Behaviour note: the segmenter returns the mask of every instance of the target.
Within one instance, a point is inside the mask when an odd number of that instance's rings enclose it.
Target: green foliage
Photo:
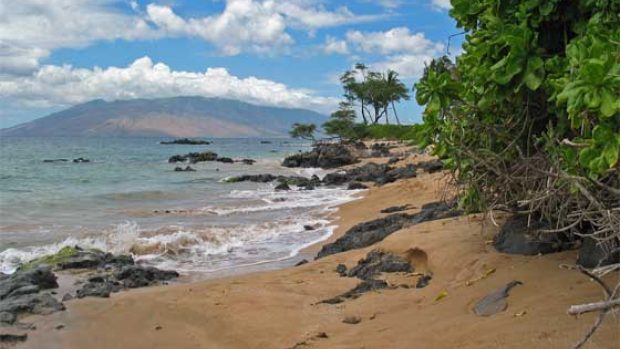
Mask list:
[[[364,137],[361,138],[388,140],[393,140],[412,141],[416,142],[419,140],[418,133],[422,125],[395,125],[375,124],[373,125],[368,125],[364,126]]]
[[[299,138],[309,140],[315,140],[314,134],[316,130],[316,125],[311,123],[307,124],[299,123],[294,123],[292,128],[289,132],[290,136],[294,138]]]
[[[586,0],[582,1],[556,0],[499,1],[493,0],[452,0],[451,15],[466,32],[464,51],[454,64],[445,57],[434,61],[426,68],[423,77],[415,86],[417,103],[425,105],[423,129],[419,133],[422,143],[433,144],[435,153],[446,159],[465,188],[461,203],[475,211],[490,201],[505,203],[520,201],[522,192],[509,193],[498,198],[492,179],[501,175],[492,172],[507,171],[521,160],[538,154],[551,161],[558,171],[595,180],[618,172],[620,148],[620,2],[616,0]]]

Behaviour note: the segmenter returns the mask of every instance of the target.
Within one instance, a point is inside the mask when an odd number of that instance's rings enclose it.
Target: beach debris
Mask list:
[[[383,213],[392,213],[404,211],[408,210],[411,208],[409,204],[405,204],[407,205],[397,206],[392,206],[381,210],[380,212]]]
[[[503,311],[507,308],[507,304],[506,299],[509,295],[509,291],[514,287],[518,285],[522,285],[523,283],[519,281],[512,281],[499,288],[486,296],[477,303],[473,309],[474,313],[479,316],[490,316],[498,313]]]
[[[363,280],[368,280],[372,279],[379,274],[385,272],[389,273],[396,272],[404,272],[409,273],[414,271],[410,263],[402,257],[389,252],[387,252],[377,249],[376,249],[369,252],[366,257],[358,261],[358,264],[349,270],[348,274],[349,277],[357,277]]]
[[[342,321],[343,323],[350,324],[357,324],[361,322],[362,321],[361,317],[357,316],[346,316]]]
[[[436,302],[440,301],[449,295],[448,294],[448,293],[445,289],[438,294],[434,300]]]
[[[494,268],[490,268],[483,272],[483,274],[473,279],[466,281],[466,286],[470,286],[477,282],[482,280],[486,278],[492,274],[495,273],[496,269]]]
[[[528,313],[526,312],[528,311],[524,310],[520,312],[518,312],[513,314],[513,317],[521,317],[526,315]]]

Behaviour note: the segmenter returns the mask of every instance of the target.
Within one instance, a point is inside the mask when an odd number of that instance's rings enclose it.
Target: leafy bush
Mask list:
[[[451,15],[466,32],[464,51],[454,64],[445,57],[434,61],[426,68],[423,77],[416,86],[416,101],[426,106],[423,117],[424,125],[419,134],[423,142],[434,145],[435,154],[446,159],[462,189],[461,204],[471,210],[498,208],[526,211],[551,222],[556,232],[581,234],[588,231],[617,248],[620,235],[620,185],[619,170],[620,136],[620,3],[616,0],[530,0],[526,1],[452,0]]]

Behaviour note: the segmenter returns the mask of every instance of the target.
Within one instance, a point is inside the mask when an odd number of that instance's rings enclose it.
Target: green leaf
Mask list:
[[[620,152],[620,146],[616,143],[608,143],[605,147],[602,154],[605,159],[607,163],[609,168],[611,168],[615,166],[618,161],[619,156]]]
[[[545,73],[544,68],[544,61],[540,57],[536,56],[537,57],[529,58],[526,72],[523,79],[527,87],[531,90],[537,90],[540,86],[544,78]]]

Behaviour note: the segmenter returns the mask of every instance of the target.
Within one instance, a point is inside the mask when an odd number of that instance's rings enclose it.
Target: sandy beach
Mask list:
[[[576,271],[560,268],[562,264],[575,264],[576,251],[529,257],[500,254],[489,243],[497,229],[488,218],[478,213],[422,223],[400,230],[373,246],[332,255],[297,267],[252,273],[193,283],[149,288],[115,294],[109,299],[89,298],[64,302],[68,310],[43,317],[31,317],[37,327],[18,348],[446,348],[568,348],[577,343],[594,322],[595,314],[571,317],[566,312],[570,305],[600,300],[601,289]],[[338,228],[328,242],[335,240],[355,224],[384,216],[380,211],[386,207],[409,204],[413,214],[424,204],[439,200],[444,194],[445,175],[420,173],[417,177],[369,189],[361,199],[344,204],[334,216]],[[319,304],[320,301],[342,294],[359,284],[359,279],[339,276],[335,269],[339,263],[352,267],[370,251],[377,249],[408,257],[415,273],[385,273],[381,276],[393,287],[377,291],[372,291],[338,304]],[[506,310],[489,317],[479,317],[471,309],[483,296],[512,281],[523,282],[509,293]],[[585,347],[590,348],[614,348],[620,345],[619,319],[610,316]],[[414,288],[420,274],[433,274],[429,285],[423,288]],[[301,253],[312,257],[321,247],[315,244]],[[355,324],[343,323],[344,318],[354,318]],[[411,249],[421,249],[412,259]]]

